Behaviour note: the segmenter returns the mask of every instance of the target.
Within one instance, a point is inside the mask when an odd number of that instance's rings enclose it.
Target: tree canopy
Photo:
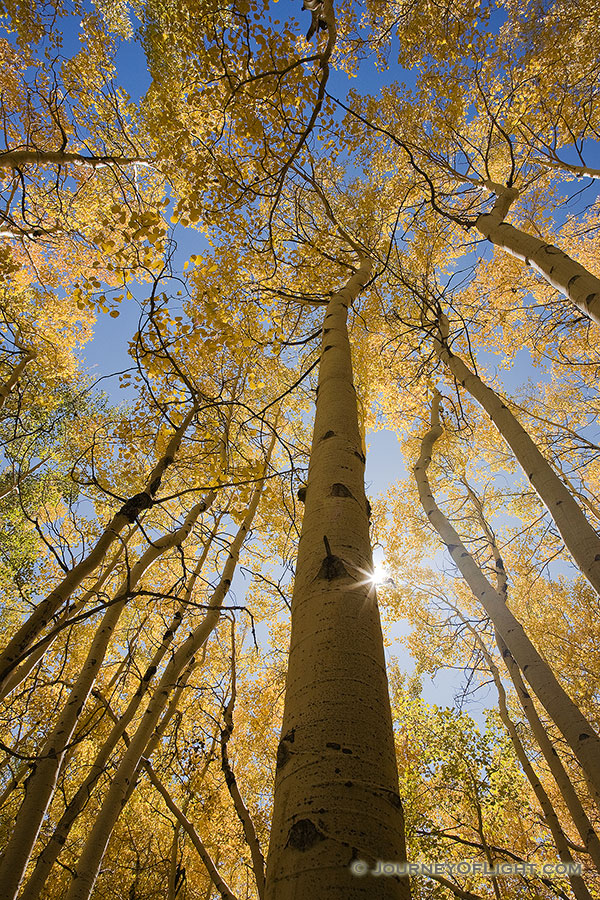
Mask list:
[[[600,92],[598,3],[561,0],[401,0],[183,0],[8,0],[1,7],[0,348],[0,756],[0,895],[7,900],[269,900],[408,897],[408,879],[373,875],[377,861],[441,864],[429,875],[413,870],[410,889],[419,900],[593,900],[600,892],[600,466],[598,329],[600,325]],[[398,442],[396,460],[369,450],[383,430]],[[365,493],[364,460],[388,482],[379,495]],[[504,874],[455,867],[461,861],[514,866]],[[105,361],[86,367],[89,348]]]

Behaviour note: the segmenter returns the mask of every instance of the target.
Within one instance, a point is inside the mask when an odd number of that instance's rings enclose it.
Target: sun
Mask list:
[[[382,565],[383,564],[379,563],[375,563],[373,571],[371,578],[372,583],[376,586],[384,584],[385,582],[389,580],[389,574]]]

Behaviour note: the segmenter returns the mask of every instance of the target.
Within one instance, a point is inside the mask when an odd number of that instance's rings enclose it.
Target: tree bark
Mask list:
[[[510,204],[518,196],[516,190],[507,188],[500,193],[491,213],[479,215],[474,225],[480,234],[496,246],[530,266],[541,274],[547,282],[569,298],[582,314],[597,324],[600,324],[600,280],[559,248],[536,237],[504,221]]]
[[[405,860],[403,812],[398,792],[398,778],[381,628],[373,582],[368,516],[364,485],[364,453],[360,436],[346,320],[348,307],[368,280],[371,272],[370,260],[362,259],[358,270],[329,301],[324,322],[315,421],[304,514],[292,604],[292,629],[281,741],[278,748],[273,818],[267,867],[266,900],[356,900],[362,898],[398,900],[409,896],[409,880],[396,878],[363,879],[352,874],[351,861]]]

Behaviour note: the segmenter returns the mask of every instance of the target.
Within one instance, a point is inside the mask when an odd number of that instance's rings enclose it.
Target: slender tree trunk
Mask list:
[[[168,790],[154,771],[149,762],[145,760],[144,768],[152,784],[161,795],[168,809],[175,817],[178,823],[188,835],[195,849],[206,868],[209,876],[224,900],[237,900],[236,896],[221,874],[207,849],[193,825],[187,818],[185,814],[177,805],[172,798]]]
[[[235,624],[232,622],[232,658],[231,681],[231,697],[223,712],[224,726],[221,732],[221,764],[226,783],[237,814],[243,828],[246,842],[250,851],[254,876],[259,900],[264,900],[265,884],[265,865],[261,847],[252,818],[239,789],[236,778],[230,763],[228,751],[228,745],[234,730],[233,713],[235,705],[237,688],[236,683],[235,632]]]
[[[517,694],[519,700],[536,741],[541,750],[545,760],[568,810],[572,820],[595,867],[600,873],[600,840],[554,747],[538,714],[532,699],[523,681],[520,671],[508,649],[497,634],[498,646]]]
[[[151,507],[165,471],[173,462],[182,439],[196,412],[196,406],[194,405],[173,435],[163,456],[159,459],[148,478],[144,490],[129,499],[114,516],[91,551],[74,567],[68,572],[62,581],[45,599],[41,601],[27,620],[21,625],[0,656],[0,686],[21,659],[24,652],[50,621],[52,617],[72,595],[86,577],[92,573],[101,563],[109,549],[127,526],[136,522],[137,518],[143,510]]]
[[[505,189],[499,196],[490,213],[480,215],[474,225],[480,233],[492,243],[511,255],[523,261],[541,274],[547,282],[569,298],[584,316],[600,325],[600,280],[559,248],[523,231],[504,221],[510,205],[518,195],[514,189]]]
[[[3,488],[0,491],[0,500],[7,496],[14,491],[18,492],[20,487],[27,478],[29,477],[46,463],[50,457],[46,457],[41,459],[28,470],[26,472],[22,472]]]
[[[176,819],[174,826],[174,830],[169,863],[167,894],[166,900],[176,900],[176,895],[178,888],[177,882],[178,872],[179,839],[180,827],[180,822]],[[181,811],[185,815],[185,808]]]
[[[10,796],[23,780],[26,776],[29,766],[27,762],[22,761],[17,768],[16,772],[0,795],[0,811],[4,807],[5,803],[9,800]]]
[[[552,671],[532,644],[521,625],[506,605],[503,596],[492,586],[462,542],[457,532],[435,502],[428,479],[427,472],[434,444],[443,432],[439,419],[440,396],[436,391],[432,405],[431,427],[422,442],[420,458],[414,468],[414,472],[423,509],[449,551],[453,560],[476,598],[481,604],[538,698],[569,744],[594,789],[600,794],[600,738],[576,705],[558,682]]]
[[[208,539],[195,569],[186,586],[185,597],[173,616],[171,623],[163,635],[161,643],[151,659],[138,688],[132,697],[123,713],[115,717],[113,728],[97,754],[93,764],[85,779],[71,799],[57,824],[50,840],[39,855],[35,867],[20,896],[20,900],[37,900],[40,895],[52,868],[63,848],[72,826],[84,808],[98,780],[105,771],[109,759],[128,726],[132,721],[149,689],[152,679],[160,666],[180,626],[195,584],[204,563],[216,531],[216,529]],[[215,496],[211,494],[206,500],[210,500]]]
[[[186,667],[206,642],[220,619],[222,603],[229,589],[243,542],[249,530],[258,506],[264,483],[262,480],[255,488],[247,513],[230,547],[222,577],[209,602],[209,611],[202,621],[178,648],[165,668],[139,725],[131,740],[128,748],[115,773],[100,810],[84,846],[66,900],[88,900],[92,891],[114,826],[129,795],[135,784],[137,771],[144,752],[149,757],[148,743],[153,741],[153,732],[172,692]]]
[[[132,590],[151,564],[167,549],[183,542],[187,536],[199,514],[204,511],[205,505],[203,501],[194,506],[186,518],[184,525],[172,533],[165,535],[148,548],[135,565],[106,612],[93,640],[85,661],[57,723],[44,743],[39,759],[34,765],[26,784],[26,793],[0,866],[0,897],[4,900],[12,900],[16,897],[48,807],[53,795],[65,756],[79,718],[104,659],[108,645]]]
[[[106,567],[94,584],[71,608],[65,611],[51,631],[35,645],[31,646],[23,662],[9,674],[0,688],[0,701],[4,699],[24,681],[49,649],[63,629],[92,598],[96,597],[98,592],[115,569],[128,543],[136,531],[135,526],[121,541],[119,546],[111,561]]]
[[[566,836],[563,830],[557,813],[541,781],[531,763],[508,711],[505,689],[498,669],[485,643],[473,627],[463,617],[463,621],[467,624],[486,660],[487,665],[492,675],[498,695],[500,717],[510,737],[517,758],[528,780],[541,808],[543,817],[552,835],[560,860],[569,864],[574,862]],[[576,900],[592,900],[590,893],[581,875],[570,874],[569,878]]]
[[[532,699],[525,685],[519,668],[497,630],[493,631],[500,656],[503,660],[535,739],[564,800],[573,822],[593,863],[600,873],[600,841],[587,815],[571,781],[538,715]],[[464,483],[475,506],[477,517],[484,532],[493,556],[496,570],[497,589],[506,604],[508,595],[508,578],[506,568],[493,531],[485,516],[482,501],[472,489],[464,477]],[[482,640],[469,625],[486,658],[490,660],[490,669],[497,684],[500,677]],[[500,682],[499,693],[505,690]]]
[[[434,341],[435,351],[457,380],[486,411],[511,449],[532,485],[552,516],[568,550],[582,573],[588,580],[596,592],[600,595],[600,536],[589,522],[574,498],[523,427],[497,394],[484,383],[448,346],[449,326],[447,317],[442,313],[438,321],[439,335]]]
[[[364,488],[364,454],[360,436],[346,320],[348,307],[370,277],[371,263],[364,258],[357,273],[330,299],[324,321],[316,412],[303,525],[299,546],[292,609],[292,629],[282,734],[278,749],[273,818],[267,867],[266,900],[357,900],[361,898],[408,898],[408,879],[359,877],[350,870],[354,859],[373,864],[378,860],[405,861],[404,829],[381,629],[373,582],[367,506]]]

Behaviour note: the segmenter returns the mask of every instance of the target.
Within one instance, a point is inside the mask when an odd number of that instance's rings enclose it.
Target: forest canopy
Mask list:
[[[0,900],[435,900],[594,900],[600,896],[600,464],[598,329],[600,325],[600,8],[595,0],[226,0],[5,0],[0,7],[0,443],[0,791]]]

